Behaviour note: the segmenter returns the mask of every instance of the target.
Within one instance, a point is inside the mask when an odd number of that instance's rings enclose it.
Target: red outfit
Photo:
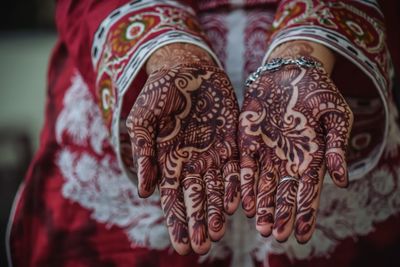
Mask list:
[[[392,69],[381,12],[374,1],[275,1],[271,0],[221,1],[84,1],[64,0],[57,3],[56,19],[59,37],[50,62],[45,124],[42,132],[40,146],[17,196],[9,228],[10,258],[14,266],[247,266],[253,261],[256,265],[285,266],[368,266],[380,264],[387,267],[393,250],[399,249],[400,175],[400,131],[397,124],[397,110],[391,98],[391,81]],[[316,232],[309,244],[299,245],[292,240],[280,245],[271,238],[263,240],[255,231],[254,223],[246,220],[240,212],[231,218],[225,238],[215,246],[207,256],[179,256],[171,249],[157,194],[146,200],[138,197],[131,165],[131,150],[124,122],[147,77],[142,67],[153,51],[166,44],[176,42],[192,43],[206,49],[221,66],[225,66],[241,98],[241,85],[247,74],[257,68],[276,46],[286,41],[298,39],[315,41],[330,47],[338,56],[332,78],[343,92],[356,117],[350,144],[350,188],[341,191],[327,182],[324,187]]]

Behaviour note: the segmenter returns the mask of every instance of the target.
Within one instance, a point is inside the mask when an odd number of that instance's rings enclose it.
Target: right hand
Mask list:
[[[296,238],[299,243],[305,243],[310,239],[315,228],[316,219],[323,179],[327,169],[335,184],[340,187],[346,187],[348,183],[348,174],[345,154],[353,120],[353,114],[342,95],[323,68],[307,68],[291,65],[274,72],[264,73],[247,89],[239,123],[239,145],[241,153],[241,177],[242,201],[245,212],[248,217],[256,216],[256,228],[264,236],[268,236],[272,233],[279,242],[286,241],[294,228]]]

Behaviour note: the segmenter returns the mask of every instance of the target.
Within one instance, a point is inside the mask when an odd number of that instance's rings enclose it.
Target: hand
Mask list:
[[[289,65],[276,72],[264,73],[246,91],[244,104],[239,118],[239,146],[241,153],[241,184],[242,202],[246,215],[250,217],[256,215],[256,228],[264,236],[269,236],[272,232],[277,241],[286,241],[294,226],[296,239],[300,243],[306,243],[311,237],[315,226],[316,216],[323,179],[327,168],[335,184],[340,187],[347,187],[348,177],[345,152],[353,120],[353,114],[339,91],[322,68],[303,68],[293,65]],[[286,177],[293,177],[296,179],[282,179]]]
[[[145,197],[150,196],[158,183],[161,197],[161,202],[172,244],[179,254],[188,254],[192,248],[196,253],[203,254],[210,250],[211,240],[216,241],[223,236],[225,229],[225,218],[224,211],[229,214],[233,213],[239,202],[239,157],[236,142],[239,111],[233,88],[226,74],[217,67],[198,62],[162,68],[151,73],[130,113],[127,123],[131,139],[134,161],[137,165],[139,195]]]

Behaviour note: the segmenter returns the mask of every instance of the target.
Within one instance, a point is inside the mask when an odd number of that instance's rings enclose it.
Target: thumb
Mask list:
[[[333,111],[329,112],[324,119],[325,128],[327,132],[326,139],[326,145],[325,160],[327,169],[334,183],[338,186],[343,188],[348,186],[349,180],[348,175],[348,171],[346,159],[346,154],[347,146],[353,121],[353,116],[350,110],[346,110],[345,112]]]
[[[138,185],[138,193],[140,197],[149,197],[154,192],[157,182],[157,177],[158,168],[157,170],[156,149],[155,143],[156,133],[156,119],[153,113],[139,107],[140,108],[133,108],[127,120],[126,124],[131,141],[133,158],[133,164],[137,167]]]

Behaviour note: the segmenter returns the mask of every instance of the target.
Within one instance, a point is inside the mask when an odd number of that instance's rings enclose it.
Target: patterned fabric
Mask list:
[[[393,246],[395,237],[400,237],[399,217],[392,218],[393,224],[381,224],[400,211],[400,131],[398,125],[398,114],[390,95],[390,60],[386,47],[382,16],[373,1],[324,2],[307,0],[285,1],[252,0],[202,1],[79,1],[67,0],[57,2],[57,25],[61,37],[54,50],[49,70],[46,115],[40,146],[17,196],[10,221],[8,232],[10,261],[15,266],[222,266],[328,266],[356,266],[353,259],[369,258],[359,241],[363,235],[373,243],[373,231],[390,231],[390,236],[383,234],[378,243],[385,248]],[[243,82],[247,75],[262,63],[263,56],[281,43],[293,39],[307,39],[325,44],[344,58],[337,61],[338,70],[334,77],[340,89],[351,83],[348,74],[361,73],[363,77],[346,97],[357,117],[351,142],[353,167],[352,181],[348,189],[341,190],[328,183],[324,185],[316,232],[309,243],[300,246],[293,238],[282,244],[271,238],[261,238],[255,229],[253,221],[246,218],[240,210],[228,220],[227,235],[206,255],[179,256],[171,248],[160,205],[158,194],[146,199],[139,198],[129,170],[131,149],[124,125],[126,116],[147,77],[142,68],[149,55],[160,46],[174,42],[192,43],[205,49],[223,65],[231,78],[239,98],[242,99]],[[364,95],[364,88],[371,88],[371,95]],[[344,256],[348,261],[335,261]],[[364,159],[364,167],[357,166]],[[329,256],[331,260],[321,261]]]

